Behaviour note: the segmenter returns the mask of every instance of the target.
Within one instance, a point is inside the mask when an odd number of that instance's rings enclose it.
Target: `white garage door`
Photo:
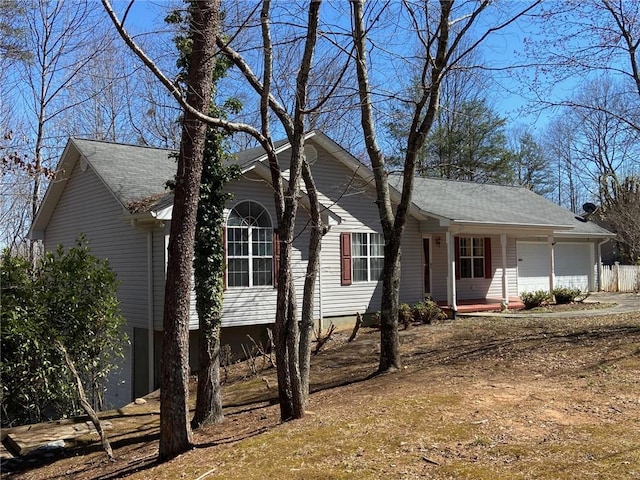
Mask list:
[[[546,243],[531,243],[517,242],[517,261],[518,283],[518,294],[540,290],[549,290],[549,281],[548,276],[549,266]]]
[[[557,243],[554,247],[555,287],[562,287],[579,288],[583,291],[589,290],[589,278],[591,270],[591,245],[582,243]],[[549,289],[547,243],[537,243],[517,242],[518,293]]]
[[[579,288],[583,291],[589,291],[589,277],[591,269],[591,244],[572,243],[566,244],[559,243],[554,246],[555,270],[556,274],[555,281],[555,286],[560,287]]]

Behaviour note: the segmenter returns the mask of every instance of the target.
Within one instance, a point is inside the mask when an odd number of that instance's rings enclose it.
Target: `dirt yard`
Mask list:
[[[225,385],[226,421],[195,433],[193,450],[165,464],[156,464],[159,412],[156,398],[105,417],[115,426],[110,434],[117,461],[109,464],[95,439],[42,466],[8,474],[8,479],[184,479],[195,480],[232,479],[580,479],[640,479],[640,313],[605,316],[564,319],[518,318],[471,318],[409,328],[401,333],[403,368],[400,372],[368,378],[377,366],[378,331],[362,330],[354,342],[346,344],[349,331],[337,333],[318,356],[313,357],[312,393],[308,414],[301,420],[280,424],[277,406],[270,403],[275,393],[275,372],[269,368],[257,376]],[[230,377],[237,378],[247,373],[246,366],[236,365]]]

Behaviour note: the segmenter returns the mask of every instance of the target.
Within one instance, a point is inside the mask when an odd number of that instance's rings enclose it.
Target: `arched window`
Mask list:
[[[232,287],[243,287],[273,285],[273,231],[269,215],[261,205],[252,201],[244,201],[234,207],[227,220],[227,286]]]

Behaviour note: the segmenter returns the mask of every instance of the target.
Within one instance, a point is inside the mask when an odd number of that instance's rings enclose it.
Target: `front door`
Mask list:
[[[423,290],[425,299],[431,295],[431,276],[430,267],[431,263],[430,252],[430,237],[424,237],[423,240]]]

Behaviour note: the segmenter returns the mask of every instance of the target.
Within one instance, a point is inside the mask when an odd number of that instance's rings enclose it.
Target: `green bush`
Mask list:
[[[445,319],[446,315],[442,309],[432,300],[429,299],[422,302],[418,302],[412,307],[413,319],[422,323],[429,324],[437,320]]]
[[[402,303],[399,307],[398,316],[398,321],[404,326],[405,330],[413,320],[413,314],[412,309],[410,305],[406,303]]]
[[[526,309],[530,309],[542,306],[542,305],[547,303],[551,300],[551,296],[548,291],[541,290],[531,292],[523,292],[520,297]]]
[[[1,389],[2,427],[35,422],[76,414],[80,411],[74,381],[70,376],[62,355],[55,347],[55,342],[60,341],[70,355],[81,377],[89,401],[96,410],[102,408],[107,375],[114,368],[117,358],[121,356],[126,337],[120,332],[124,321],[120,313],[116,293],[118,283],[115,275],[106,262],[91,255],[85,239],[80,236],[75,246],[65,251],[61,245],[55,252],[48,252],[34,270],[23,258],[13,256],[5,249],[0,259],[0,294],[2,301],[0,312]]]
[[[574,302],[577,297],[581,295],[582,291],[578,288],[573,288],[561,287],[553,290],[553,295],[555,298],[556,304],[568,304]]]

